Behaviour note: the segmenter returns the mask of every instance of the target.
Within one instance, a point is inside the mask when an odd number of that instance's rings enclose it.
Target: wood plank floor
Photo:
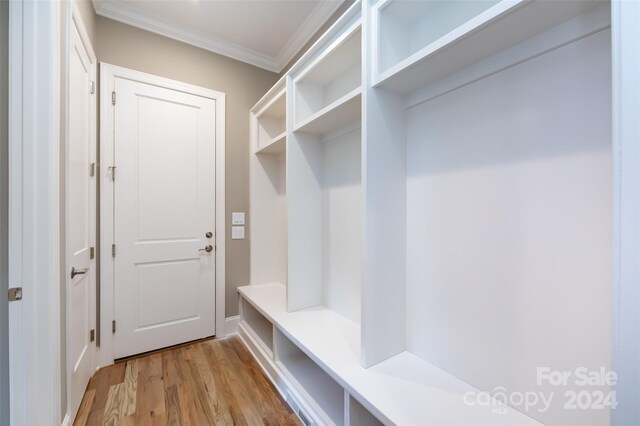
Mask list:
[[[237,336],[224,339],[203,341],[154,353],[126,361],[99,370],[89,383],[74,424],[79,425],[189,425],[195,426],[214,425],[301,425],[299,421],[281,397]]]

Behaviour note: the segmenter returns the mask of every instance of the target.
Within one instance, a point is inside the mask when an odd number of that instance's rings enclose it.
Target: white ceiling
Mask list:
[[[281,71],[284,67],[335,11],[344,0],[92,0],[97,14],[187,43],[275,72]]]

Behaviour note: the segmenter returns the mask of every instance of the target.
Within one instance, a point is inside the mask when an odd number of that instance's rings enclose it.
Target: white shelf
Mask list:
[[[260,109],[255,113],[257,129],[256,153],[271,153],[271,150],[281,150],[281,146],[273,144],[280,142],[286,133],[286,91],[284,88],[271,99]]]
[[[286,288],[279,284],[244,286],[238,289],[242,297],[276,325],[283,334],[339,384],[360,401],[364,408],[385,423],[402,424],[418,424],[519,425],[540,424],[529,417],[505,405],[482,406],[465,404],[464,395],[468,392],[480,393],[477,389],[406,351],[369,369],[362,368],[360,364],[360,327],[355,323],[323,307],[318,307],[290,313],[286,313]],[[504,410],[498,415],[492,411],[497,407]]]
[[[293,384],[294,383],[300,393],[307,394],[309,398],[315,402],[322,412],[333,424],[340,425],[344,424],[344,393],[342,387],[338,384],[313,361],[279,331],[276,332],[277,354],[276,363]]]
[[[255,336],[257,341],[262,345],[264,351],[271,356],[273,353],[273,327],[270,321],[268,320],[252,306],[252,305],[241,299],[241,321],[244,322]]]
[[[348,401],[347,414],[348,412],[347,424],[350,426],[383,426],[383,423],[376,418],[361,404],[349,394],[345,401]]]
[[[384,37],[385,43],[377,42],[379,52],[378,75],[374,77],[374,85],[405,94],[422,87],[506,49],[577,16],[584,14],[604,2],[595,0],[575,1],[553,1],[537,0],[529,2],[522,0],[503,0],[492,6],[492,1],[477,2],[480,8],[470,8],[473,2],[464,1],[440,2],[452,10],[449,20],[452,25],[457,24],[453,29],[443,24],[440,38],[419,28],[425,28],[424,21],[430,19],[434,2],[407,2],[392,0],[380,5],[376,10],[378,26],[376,33],[378,40]],[[403,34],[393,37],[385,37],[385,33],[396,33]],[[404,52],[409,56],[397,58],[398,52]],[[455,4],[463,4],[456,12]]]
[[[286,130],[274,138],[265,145],[257,149],[255,153],[258,154],[268,154],[275,155],[280,154],[284,152],[286,148]]]
[[[295,132],[307,133],[320,135],[335,130],[360,119],[361,115],[361,88],[358,87],[308,118],[294,129]]]
[[[301,123],[308,123],[312,117],[317,117],[319,112],[325,112],[336,106],[340,100],[361,86],[361,35],[360,22],[358,21],[336,40],[320,55],[305,68],[294,80],[294,96],[296,108],[294,116],[294,127],[299,127]]]

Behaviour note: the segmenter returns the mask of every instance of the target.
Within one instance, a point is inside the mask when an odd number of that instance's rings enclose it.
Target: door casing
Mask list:
[[[114,342],[111,323],[114,319],[114,259],[112,255],[112,244],[118,244],[114,239],[114,188],[113,171],[111,167],[115,166],[115,177],[117,181],[117,164],[113,164],[114,135],[113,131],[114,113],[112,94],[115,89],[115,78],[122,78],[216,100],[215,159],[215,205],[216,222],[215,227],[216,237],[215,264],[215,302],[216,306],[215,333],[216,337],[223,337],[225,333],[225,108],[225,94],[220,92],[100,62],[100,179],[100,289],[100,324],[101,330],[100,349],[98,353],[98,367],[110,365],[114,363]]]
[[[67,208],[69,197],[73,196],[69,190],[68,158],[69,148],[69,130],[73,119],[70,115],[69,107],[70,75],[69,65],[73,47],[71,36],[74,26],[78,33],[89,59],[91,79],[94,83],[94,93],[90,102],[90,121],[89,126],[90,144],[92,144],[93,161],[96,161],[95,157],[97,148],[97,118],[96,114],[97,102],[97,84],[96,80],[97,60],[77,4],[74,0],[67,3],[66,15],[67,13],[66,48],[65,87],[67,91],[65,109],[65,157],[65,187],[64,196],[61,201],[65,204],[65,223],[67,235],[70,228],[69,212]],[[65,235],[65,271],[63,271],[64,282],[66,286],[65,299],[66,306],[65,313],[66,336],[65,349],[66,373],[63,377],[66,382],[66,410],[72,422],[77,412],[72,405],[73,399],[73,381],[74,361],[71,356],[72,352],[71,346],[72,340],[71,307],[72,303],[71,284],[68,280],[68,274],[72,266],[68,239]],[[96,212],[95,208],[97,185],[93,190],[94,215],[91,239],[95,244],[97,233]],[[96,345],[88,346],[94,353],[89,355],[93,360],[90,367],[94,372],[96,368]],[[90,301],[90,313],[94,326],[96,323],[96,314],[95,304]],[[98,283],[94,282],[91,296],[95,297]],[[97,266],[97,259],[95,259],[92,268]],[[95,182],[95,178],[90,180],[90,184]],[[88,92],[91,87],[87,87]],[[92,273],[96,273],[95,269]]]

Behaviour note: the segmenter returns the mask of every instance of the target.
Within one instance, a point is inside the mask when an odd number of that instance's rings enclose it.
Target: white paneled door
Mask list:
[[[215,331],[215,158],[216,100],[122,78],[115,78],[114,163],[112,175],[114,182],[114,272],[115,282],[114,307],[116,324],[115,341],[115,359],[214,335]]]
[[[79,407],[87,385],[96,368],[95,326],[96,278],[95,258],[96,204],[96,179],[95,167],[96,147],[95,82],[96,67],[94,55],[84,44],[75,21],[70,27],[70,45],[68,61],[68,102],[66,162],[66,275],[68,339],[67,350],[67,367],[70,372],[70,413],[73,419]]]

